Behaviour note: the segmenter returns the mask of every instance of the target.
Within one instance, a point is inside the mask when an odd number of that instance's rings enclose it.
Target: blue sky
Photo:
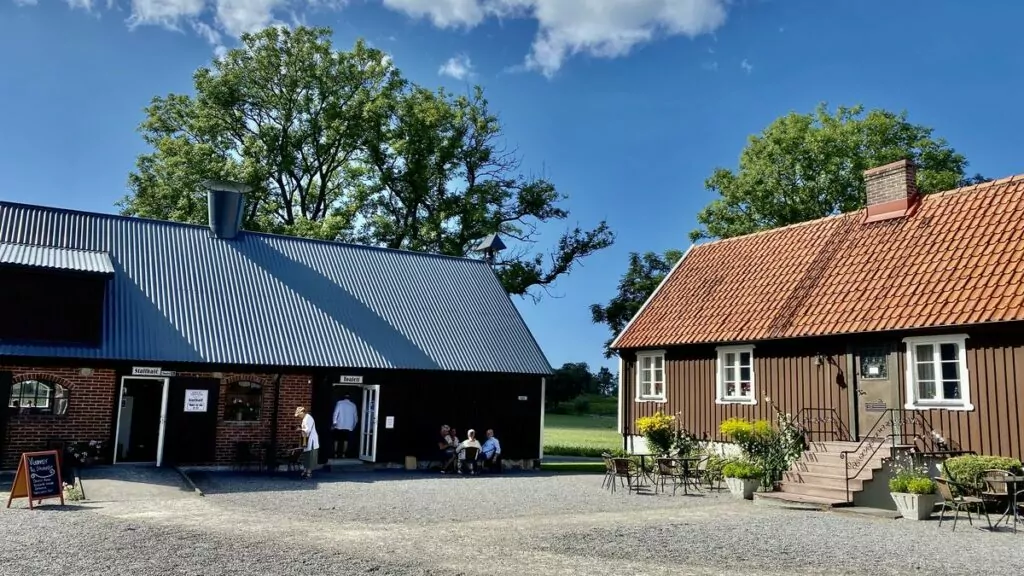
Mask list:
[[[569,198],[572,220],[588,226],[606,218],[619,235],[616,246],[587,260],[538,304],[521,300],[520,308],[552,363],[579,361],[615,366],[600,355],[606,329],[590,324],[588,305],[612,297],[629,252],[687,247],[696,212],[712,198],[702,184],[716,166],[734,167],[747,138],[787,111],[809,111],[819,102],[908,110],[912,121],[929,125],[971,160],[970,170],[994,178],[1024,172],[1020,138],[1024,121],[1024,36],[1019,35],[1024,3],[947,0],[866,0],[835,2],[812,0],[127,0],[0,0],[0,199],[112,213],[137,155],[146,149],[135,130],[152,96],[191,90],[191,73],[244,31],[276,23],[326,25],[336,30],[336,46],[346,49],[360,36],[388,52],[407,76],[423,84],[461,90],[480,82],[505,123],[508,140],[523,152],[525,169],[551,178]]]

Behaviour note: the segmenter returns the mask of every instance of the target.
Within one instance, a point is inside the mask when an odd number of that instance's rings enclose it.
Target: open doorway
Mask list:
[[[158,378],[123,377],[122,383],[115,441],[114,463],[143,462],[155,462],[158,466],[161,464],[167,399],[167,378]]]
[[[328,427],[331,431],[330,444],[321,448],[327,448],[332,460],[350,460],[357,461],[360,454],[360,444],[359,440],[363,413],[362,407],[363,393],[362,386],[336,383],[332,385],[331,400],[331,414],[332,420]],[[337,409],[346,413],[338,415],[343,424],[351,424],[352,430],[336,430],[332,429],[334,413]],[[340,405],[345,399],[353,406]]]

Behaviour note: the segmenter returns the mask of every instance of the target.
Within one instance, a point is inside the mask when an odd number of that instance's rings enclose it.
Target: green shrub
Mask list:
[[[751,463],[739,460],[735,460],[723,465],[722,472],[725,478],[734,478],[746,480],[761,479],[764,473],[760,467]]]
[[[934,494],[936,490],[936,483],[930,478],[924,477],[910,479],[907,483],[907,492],[914,494]]]
[[[572,401],[572,408],[575,413],[581,415],[585,415],[590,413],[591,405],[590,399],[585,396],[580,396]]]
[[[981,478],[985,470],[1003,470],[1015,474],[1021,472],[1022,464],[1019,459],[994,456],[966,455],[951,458],[945,461],[942,473],[943,477],[951,480],[966,487],[983,488],[983,482]]]
[[[889,488],[891,493],[929,494],[933,494],[936,490],[936,483],[923,472],[910,469],[906,469],[898,472],[889,482]]]

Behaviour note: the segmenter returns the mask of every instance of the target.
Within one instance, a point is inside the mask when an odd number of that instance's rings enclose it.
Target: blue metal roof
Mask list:
[[[105,252],[100,252],[0,242],[0,264],[25,266],[59,270],[63,270],[103,274],[114,274],[114,268],[109,256]]]
[[[208,227],[0,202],[0,242],[108,254],[113,268],[105,305],[104,340],[99,348],[0,344],[0,355],[11,355],[302,367],[379,368],[546,374],[552,369],[526,325],[491,269],[483,261],[247,232],[231,240],[213,238]]]

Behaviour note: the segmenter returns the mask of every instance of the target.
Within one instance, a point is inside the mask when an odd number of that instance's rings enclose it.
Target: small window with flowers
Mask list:
[[[665,401],[666,397],[665,366],[665,356],[664,351],[646,351],[637,354],[637,401]]]
[[[65,387],[59,384],[41,379],[27,379],[13,384],[8,401],[8,409],[15,414],[44,414],[61,416],[67,413],[69,396],[68,391]]]
[[[756,404],[755,387],[755,378],[753,360],[753,346],[735,346],[717,348],[717,386],[716,403],[723,404]]]
[[[262,403],[262,385],[256,382],[248,381],[240,381],[228,384],[226,388],[224,417],[225,421],[249,422],[257,422],[260,418]]]

